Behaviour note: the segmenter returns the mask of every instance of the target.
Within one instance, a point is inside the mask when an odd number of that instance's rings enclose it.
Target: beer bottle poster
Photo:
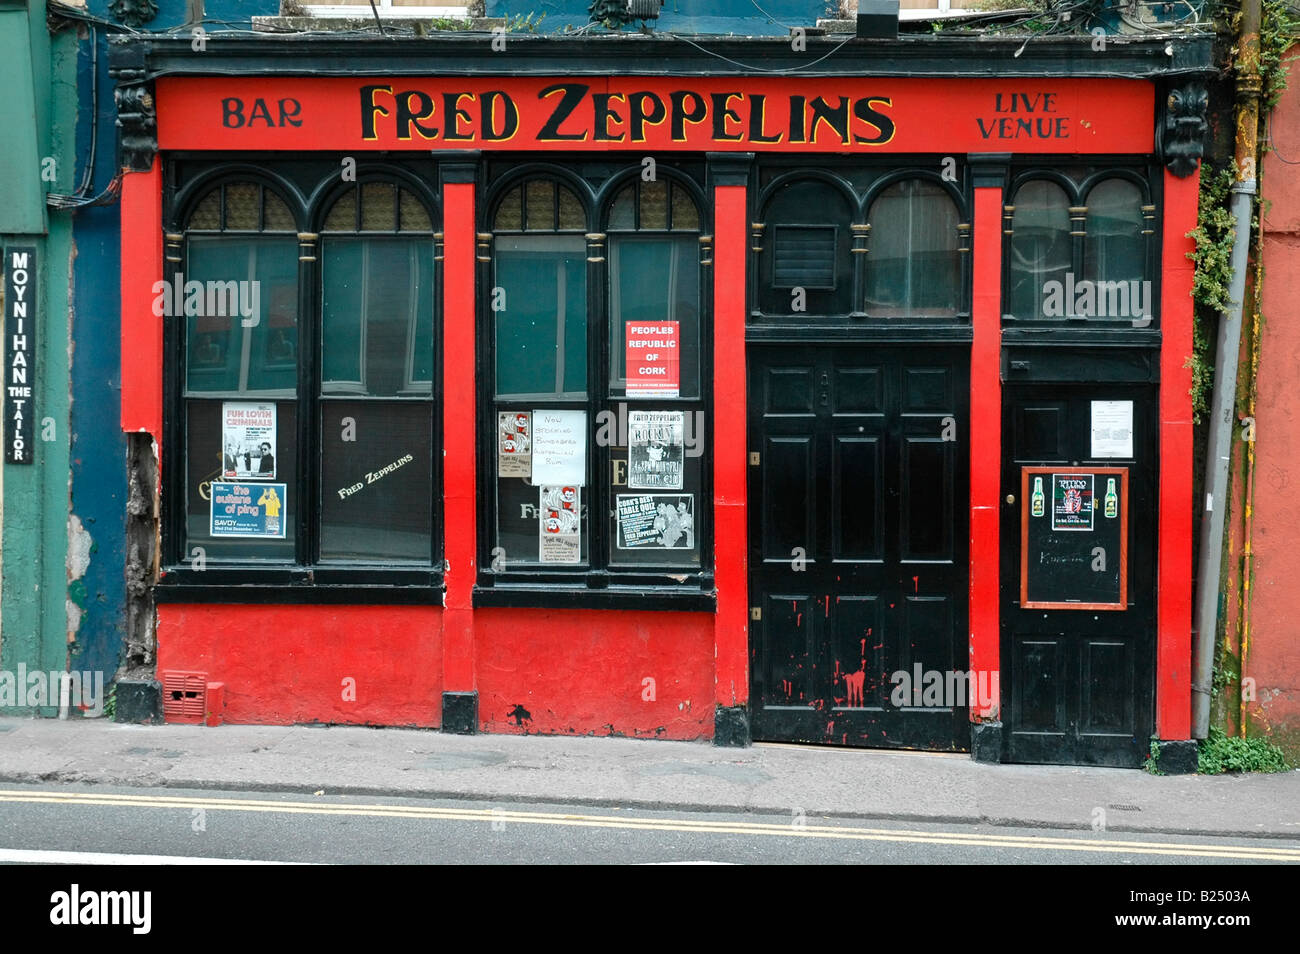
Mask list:
[[[1069,474],[1052,474],[1052,531],[1093,531],[1095,507],[1095,476],[1091,473],[1073,473]]]
[[[683,488],[685,411],[630,411],[628,418],[628,467],[627,486],[631,489],[654,490],[679,490]]]

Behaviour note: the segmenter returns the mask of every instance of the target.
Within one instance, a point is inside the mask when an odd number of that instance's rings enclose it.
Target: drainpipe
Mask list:
[[[1261,86],[1259,63],[1261,0],[1243,0],[1238,39],[1236,129],[1232,210],[1234,222],[1228,309],[1221,313],[1217,336],[1213,401],[1210,419],[1205,483],[1206,499],[1201,522],[1201,546],[1197,572],[1197,603],[1193,630],[1192,735],[1199,740],[1208,736],[1217,624],[1224,529],[1234,417],[1242,312],[1250,242],[1250,225],[1256,186],[1257,131]]]

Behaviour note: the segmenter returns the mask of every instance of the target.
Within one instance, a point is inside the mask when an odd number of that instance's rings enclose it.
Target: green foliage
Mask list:
[[[108,689],[103,708],[103,715],[108,721],[113,721],[115,717],[116,703],[116,684],[112,684]]]
[[[1208,738],[1199,743],[1198,771],[1202,774],[1221,774],[1227,772],[1257,772],[1272,773],[1286,771],[1290,769],[1281,750],[1267,739],[1227,736],[1220,728],[1211,728]]]
[[[1158,739],[1153,735],[1150,741],[1149,756],[1145,762],[1144,766],[1147,772],[1154,775],[1160,775],[1164,774],[1158,769],[1159,753],[1159,746]]]
[[[1192,295],[1197,307],[1193,328],[1193,353],[1184,364],[1192,370],[1193,421],[1199,423],[1208,410],[1208,400],[1213,381],[1213,353],[1218,314],[1230,306],[1229,288],[1232,278],[1231,257],[1234,221],[1230,206],[1233,173],[1231,167],[1216,170],[1208,165],[1202,165],[1197,227],[1187,234],[1195,241],[1196,248],[1187,254],[1195,264]]]
[[[530,11],[527,15],[521,14],[507,18],[505,28],[507,32],[520,32],[535,33],[547,15],[544,11],[534,19],[534,13]]]
[[[1288,63],[1297,57],[1285,57],[1286,52],[1295,41],[1300,29],[1300,20],[1292,10],[1288,0],[1264,0],[1262,5],[1260,39],[1261,109],[1266,112],[1276,105],[1287,85]]]

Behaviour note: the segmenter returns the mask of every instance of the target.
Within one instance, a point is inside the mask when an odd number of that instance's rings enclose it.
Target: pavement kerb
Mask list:
[[[347,785],[333,787],[325,785],[323,794],[338,797],[393,797],[426,800],[466,801],[553,806],[559,804],[588,808],[743,814],[789,819],[789,809],[739,804],[670,801],[640,798],[614,799],[503,793],[499,791],[414,789]],[[74,771],[38,773],[0,773],[0,784],[70,784],[124,788],[157,788],[214,792],[312,795],[323,788],[287,783],[250,783],[231,780],[191,779],[143,775],[119,778]],[[809,817],[830,817],[869,822],[963,825],[1065,831],[1090,831],[1090,825],[1035,818],[850,811],[809,811]],[[1128,823],[1108,825],[1102,834],[1158,834],[1191,837],[1212,837],[1296,841],[1300,833],[1230,829],[1202,830]]]

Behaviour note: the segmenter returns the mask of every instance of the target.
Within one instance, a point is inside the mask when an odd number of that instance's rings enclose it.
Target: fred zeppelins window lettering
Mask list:
[[[339,214],[328,214],[321,242],[322,302],[322,372],[319,423],[322,445],[320,477],[321,520],[319,544],[321,561],[395,561],[427,564],[432,560],[433,502],[433,330],[435,275],[430,218],[413,194],[384,182],[365,182],[339,202]]]
[[[487,484],[493,523],[485,564],[494,574],[522,570],[580,574],[602,567],[644,570],[700,567],[704,469],[701,379],[701,319],[700,212],[690,192],[679,181],[634,181],[617,190],[591,219],[580,197],[566,185],[544,178],[529,178],[505,190],[493,211],[493,285],[486,306],[493,332],[494,403],[489,421],[494,470]],[[588,355],[593,324],[609,361],[603,366]],[[606,295],[594,297],[588,283],[594,263],[606,284]]]

